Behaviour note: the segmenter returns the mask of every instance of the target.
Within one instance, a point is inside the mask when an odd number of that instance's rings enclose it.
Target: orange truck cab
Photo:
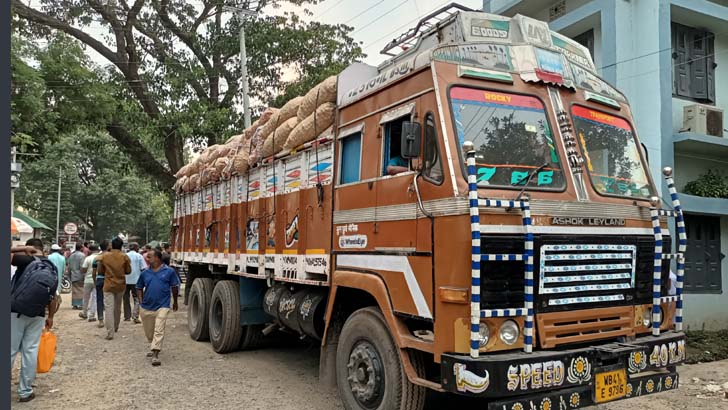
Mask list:
[[[188,272],[186,295],[190,333],[195,340],[209,339],[217,352],[260,346],[262,335],[280,330],[321,341],[321,381],[337,385],[346,409],[422,409],[426,389],[482,398],[487,409],[570,409],[676,389],[680,380],[675,366],[685,360],[685,336],[682,330],[682,287],[686,238],[682,213],[669,168],[664,170],[670,207],[663,209],[625,96],[598,76],[589,52],[575,41],[549,30],[546,23],[520,15],[510,18],[477,12],[453,4],[433,12],[382,50],[392,57],[377,68],[357,62],[338,75],[335,124],[314,141],[259,162],[246,173],[177,197],[173,234],[173,261]],[[667,218],[676,218],[677,237],[667,232]]]

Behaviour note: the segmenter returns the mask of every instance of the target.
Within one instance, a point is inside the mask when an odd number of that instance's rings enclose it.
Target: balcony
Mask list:
[[[724,161],[728,156],[728,138],[717,137],[708,135],[687,132],[674,134],[673,139],[675,153],[695,155],[708,158]]]

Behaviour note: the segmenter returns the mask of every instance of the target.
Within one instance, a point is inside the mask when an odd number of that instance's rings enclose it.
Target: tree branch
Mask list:
[[[118,143],[122,151],[124,151],[134,164],[149,175],[154,177],[168,189],[174,184],[175,178],[170,171],[160,164],[142,144],[139,140],[134,137],[120,124],[114,121],[106,127],[107,131]]]
[[[81,30],[71,26],[64,22],[27,6],[18,0],[12,0],[12,5],[15,12],[21,17],[29,21],[56,29],[62,31],[71,36],[88,45],[107,59],[112,62],[116,60],[116,54],[102,43]]]

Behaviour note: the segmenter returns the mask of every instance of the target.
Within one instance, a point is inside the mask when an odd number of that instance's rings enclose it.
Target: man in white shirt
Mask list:
[[[129,244],[129,250],[127,253],[131,263],[131,273],[126,276],[126,287],[123,295],[124,313],[124,321],[128,321],[133,319],[134,323],[140,323],[139,314],[139,301],[137,297],[136,284],[142,271],[145,270],[145,265],[144,258],[138,253],[139,247],[138,243],[133,242]],[[132,306],[132,299],[133,301],[133,309]]]
[[[97,302],[96,301],[96,289],[93,274],[93,263],[97,256],[101,254],[100,245],[92,244],[89,248],[90,253],[84,260],[81,266],[81,271],[84,275],[83,299],[82,310],[78,316],[91,322],[96,321]]]

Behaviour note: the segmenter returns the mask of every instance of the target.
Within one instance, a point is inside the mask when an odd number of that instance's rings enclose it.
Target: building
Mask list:
[[[18,232],[17,236],[13,235],[13,244],[25,244],[25,241],[33,237],[38,238],[43,238],[43,231],[54,232],[54,230],[36,219],[18,210],[13,210],[13,218],[14,218],[22,222],[31,228],[31,232]]]
[[[685,132],[683,125],[683,107],[697,103],[728,112],[728,0],[483,0],[484,12],[509,16],[520,14],[548,22],[552,29],[576,40],[589,49],[602,78],[626,94],[630,102],[638,134],[647,151],[652,173],[658,181],[662,167],[669,166],[675,168],[675,179],[686,216],[688,239],[685,284],[685,321],[689,329],[728,328],[728,298],[723,294],[728,288],[728,231],[728,199],[707,198],[684,194],[685,186],[710,170],[728,178],[728,116],[715,112],[712,120],[723,123],[710,132]],[[660,187],[662,196],[669,200],[665,184]],[[723,130],[723,138],[706,134]]]

